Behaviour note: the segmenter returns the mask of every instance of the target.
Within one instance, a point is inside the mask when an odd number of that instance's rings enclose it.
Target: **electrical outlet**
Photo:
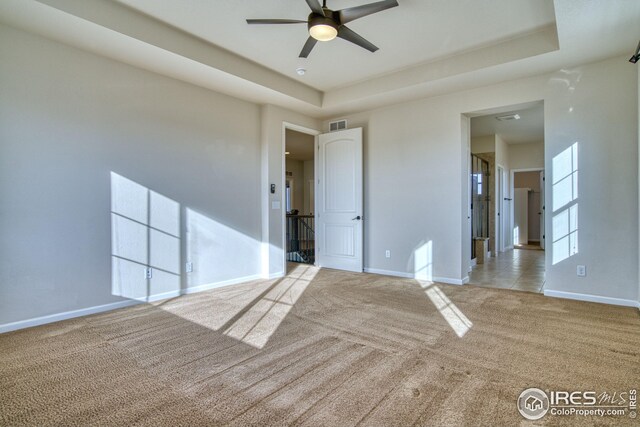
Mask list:
[[[586,275],[586,266],[584,265],[578,265],[577,268],[577,276],[581,277],[585,277]]]
[[[186,272],[189,273],[193,272],[193,263],[191,262],[187,262],[186,265]]]
[[[391,253],[390,250],[386,250],[385,252],[385,256],[386,258],[390,258],[391,257]]]
[[[151,279],[152,277],[152,268],[145,268],[145,278],[147,279]]]

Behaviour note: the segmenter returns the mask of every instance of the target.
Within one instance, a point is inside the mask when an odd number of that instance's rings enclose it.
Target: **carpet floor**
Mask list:
[[[511,426],[516,425],[638,425],[638,419],[607,417],[547,416],[534,423],[527,421],[517,411],[516,400],[521,391],[532,386],[545,390],[591,390],[618,394],[640,386],[640,316],[637,309],[550,298],[533,293],[475,287],[420,283],[412,280],[299,266],[283,279],[252,282],[0,335],[0,426],[94,426],[194,426],[225,425],[392,426],[427,425]]]

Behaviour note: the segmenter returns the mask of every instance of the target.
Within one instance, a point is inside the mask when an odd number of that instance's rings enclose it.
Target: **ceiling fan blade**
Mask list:
[[[340,10],[338,12],[340,19],[340,23],[345,24],[359,18],[375,13],[394,7],[398,6],[397,0],[385,0],[368,4]]]
[[[372,52],[378,51],[378,47],[377,47],[347,27],[343,25],[341,25],[338,31],[337,37],[344,39]]]
[[[290,24],[307,23],[307,21],[300,20],[280,19],[248,19],[246,20],[248,24]]]
[[[303,58],[307,58],[313,48],[316,44],[317,40],[312,37],[309,37],[306,42],[301,52],[300,53],[299,57]]]
[[[320,15],[324,15],[324,12],[320,3],[319,0],[306,0],[307,3],[311,10],[315,13]]]

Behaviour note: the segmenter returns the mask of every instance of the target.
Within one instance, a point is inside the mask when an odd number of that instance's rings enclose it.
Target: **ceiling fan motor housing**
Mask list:
[[[337,30],[339,26],[338,22],[331,17],[323,16],[313,13],[311,13],[308,18],[308,30],[315,26],[320,25],[326,25],[331,27]]]

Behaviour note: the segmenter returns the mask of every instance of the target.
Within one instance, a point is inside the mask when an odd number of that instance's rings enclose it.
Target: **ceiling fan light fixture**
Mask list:
[[[306,21],[291,19],[247,19],[247,24],[307,24],[309,35],[300,53],[298,58],[307,58],[318,41],[324,42],[333,40],[337,37],[363,48],[371,52],[376,52],[379,48],[347,27],[345,24],[364,17],[398,6],[398,0],[378,0],[372,3],[336,10],[331,9],[327,7],[327,0],[305,0],[311,11]]]
[[[310,35],[315,39],[319,41],[329,41],[335,39],[337,35],[337,30],[333,26],[322,24],[312,26],[309,30]]]
[[[309,19],[308,23],[309,32],[310,36],[319,41],[329,41],[335,39],[338,33],[338,25],[335,21],[330,18],[323,16],[316,15],[312,14]]]

